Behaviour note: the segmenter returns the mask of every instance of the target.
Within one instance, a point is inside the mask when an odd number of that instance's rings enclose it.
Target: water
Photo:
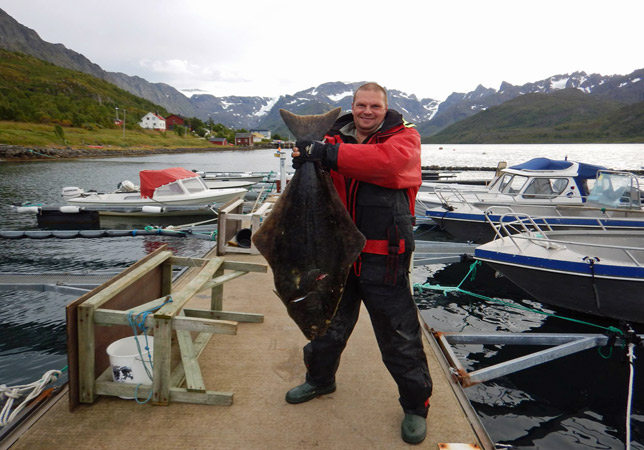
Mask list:
[[[606,360],[589,351],[465,390],[494,441],[525,449],[578,449],[583,448],[624,449],[624,414],[626,390],[626,366],[616,357]],[[180,166],[190,170],[225,171],[277,171],[280,163],[273,150],[255,150],[82,160],[0,163],[0,230],[36,229],[36,218],[15,213],[8,205],[26,203],[60,204],[62,186],[77,186],[86,189],[113,190],[118,182],[128,179],[137,183],[139,170]],[[66,361],[64,306],[75,297],[51,292],[0,291],[0,384],[14,385],[35,381],[46,371],[65,367]],[[18,240],[0,240],[0,272],[90,271],[123,269],[165,243],[179,256],[201,256],[214,245],[209,241],[158,236],[139,236],[126,238]],[[644,145],[603,145],[463,145],[423,145],[422,164],[439,166],[494,167],[501,160],[513,165],[537,156],[584,161],[617,169],[640,170],[644,164]],[[461,296],[426,293],[417,297],[423,316],[430,326],[445,331],[508,331],[597,332],[585,327],[560,323],[541,315],[487,304]],[[508,358],[518,350],[485,346],[459,347],[468,370]],[[457,285],[468,269],[458,265],[437,265],[416,268],[413,281],[423,283],[429,277],[447,285]],[[471,290],[480,289],[485,295],[498,296],[543,310],[548,308],[524,298],[524,294],[499,280],[481,278]],[[644,449],[644,405],[642,387],[635,391],[632,423],[633,449]],[[635,380],[641,380],[644,367],[638,362]]]

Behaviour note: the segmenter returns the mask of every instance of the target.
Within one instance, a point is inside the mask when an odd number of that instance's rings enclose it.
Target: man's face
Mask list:
[[[384,120],[387,110],[385,95],[381,91],[375,90],[361,90],[356,93],[355,101],[352,104],[352,114],[354,119],[354,123],[358,132],[364,135],[368,135],[376,131]]]

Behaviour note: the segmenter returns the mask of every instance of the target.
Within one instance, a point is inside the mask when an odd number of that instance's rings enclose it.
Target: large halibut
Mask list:
[[[286,307],[289,315],[296,323],[306,337],[311,340],[325,333],[338,307],[349,271],[365,245],[366,240],[356,227],[334,188],[330,175],[323,170],[320,163],[308,161],[297,170],[257,232],[252,235],[253,242],[261,254],[265,257],[273,272],[275,291]],[[337,108],[325,114],[298,116],[284,110],[279,110],[283,120],[297,139],[321,140],[336,120],[341,109]]]

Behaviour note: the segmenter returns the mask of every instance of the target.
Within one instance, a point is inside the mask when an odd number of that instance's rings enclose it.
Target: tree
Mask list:
[[[67,145],[67,143],[65,138],[65,134],[63,129],[60,124],[56,124],[54,127],[54,134],[63,141],[64,144]]]

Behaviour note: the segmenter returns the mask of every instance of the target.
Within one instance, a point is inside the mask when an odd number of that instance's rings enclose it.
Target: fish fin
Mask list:
[[[315,140],[319,140],[323,139],[326,133],[333,125],[341,112],[342,108],[338,107],[324,114],[314,115],[297,115],[283,109],[279,110],[281,116],[288,129],[292,132],[296,140],[302,139]]]

